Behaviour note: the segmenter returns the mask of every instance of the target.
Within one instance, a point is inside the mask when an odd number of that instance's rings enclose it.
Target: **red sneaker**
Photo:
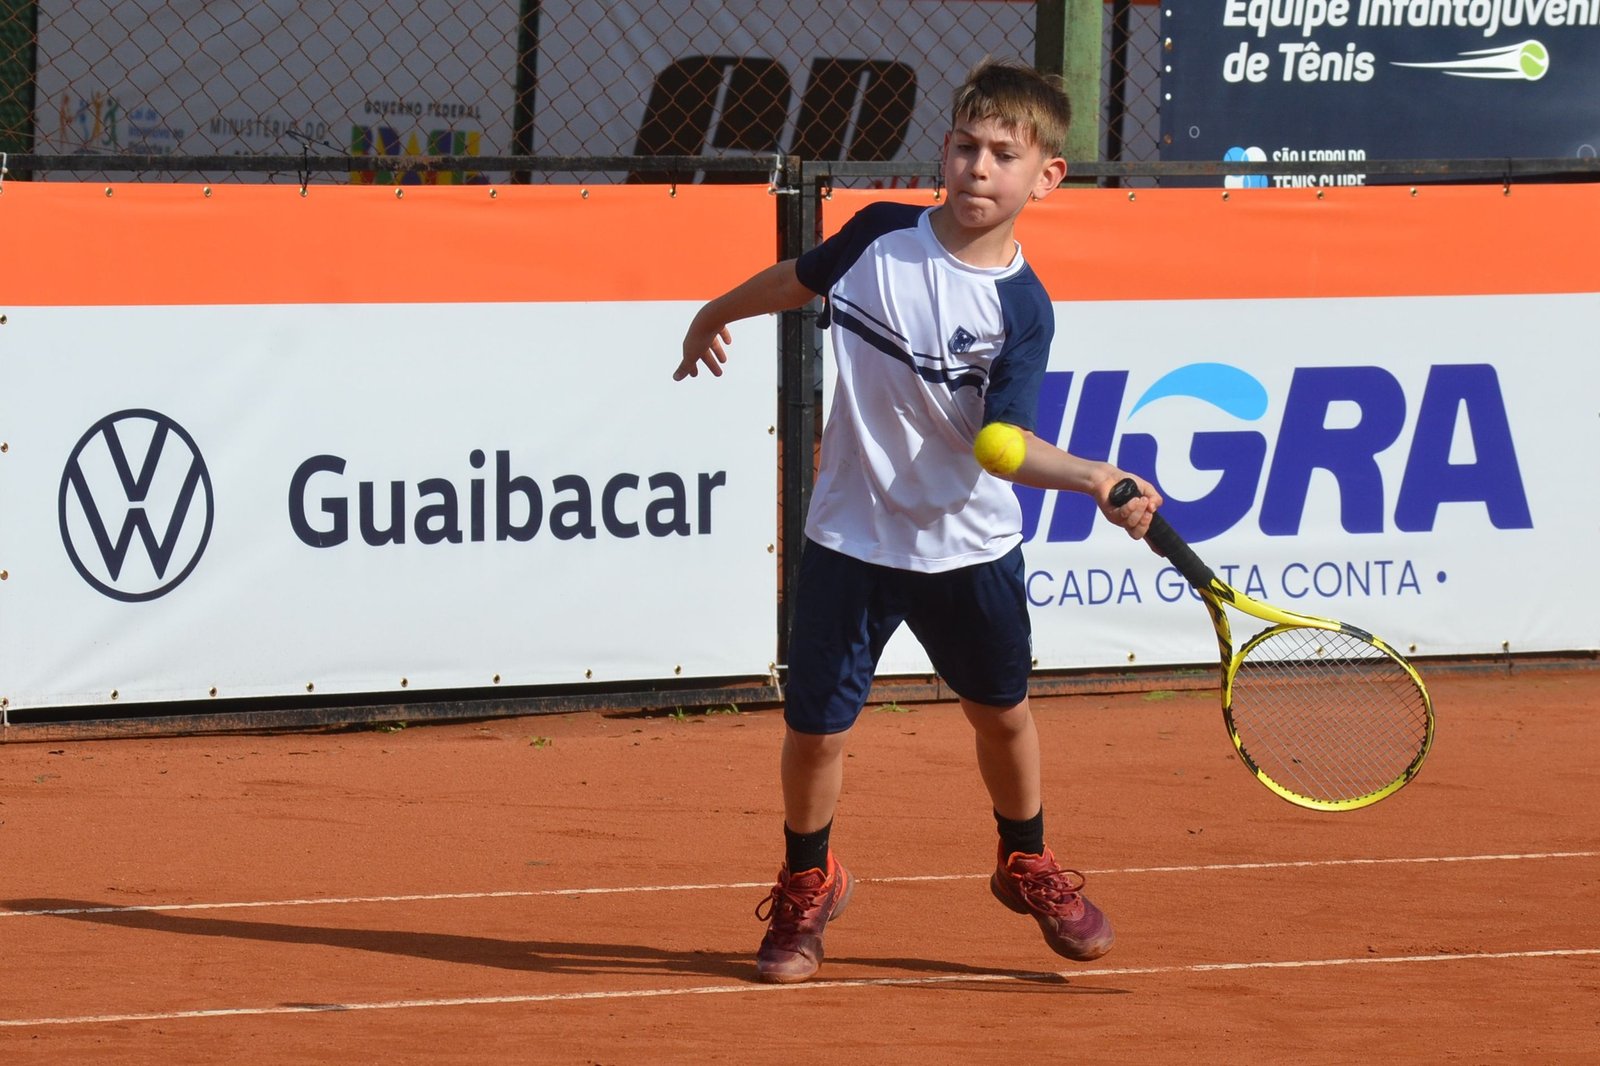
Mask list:
[[[1013,912],[1032,916],[1040,927],[1047,943],[1057,954],[1078,961],[1090,961],[1109,952],[1114,940],[1114,932],[1106,916],[1080,892],[1086,881],[1080,872],[1060,868],[1051,852],[1047,847],[1041,855],[1016,852],[1008,857],[1002,852],[991,880],[991,889],[996,898]]]
[[[780,869],[777,882],[768,896],[756,907],[755,916],[770,923],[757,954],[758,975],[762,981],[781,983],[801,982],[815,974],[823,958],[823,937],[827,923],[843,913],[855,885],[849,873],[829,852],[827,873],[815,868],[792,874],[786,865]]]

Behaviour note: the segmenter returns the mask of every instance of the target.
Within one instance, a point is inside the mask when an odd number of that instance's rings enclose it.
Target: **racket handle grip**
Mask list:
[[[1164,557],[1197,589],[1207,589],[1217,580],[1211,568],[1200,559],[1181,536],[1161,514],[1155,513],[1152,517],[1145,539],[1156,552]],[[1141,495],[1137,485],[1131,478],[1125,478],[1114,486],[1108,497],[1112,506],[1119,507]]]

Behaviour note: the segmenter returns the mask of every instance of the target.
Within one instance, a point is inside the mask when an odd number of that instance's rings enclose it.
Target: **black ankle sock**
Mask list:
[[[825,827],[810,833],[796,833],[785,824],[784,829],[787,868],[792,874],[812,869],[822,869],[826,875],[831,820]]]
[[[1005,856],[1018,852],[1029,854],[1042,854],[1044,849],[1044,817],[1042,809],[1030,819],[1019,821],[1008,819],[995,812],[995,816]]]

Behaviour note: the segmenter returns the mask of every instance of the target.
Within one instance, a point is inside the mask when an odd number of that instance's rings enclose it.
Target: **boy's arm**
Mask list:
[[[1142,539],[1148,530],[1151,518],[1162,502],[1160,493],[1147,480],[1121,470],[1112,464],[1083,459],[1042,440],[1027,430],[1020,430],[1026,444],[1021,464],[1008,475],[998,475],[1014,483],[1038,488],[1077,491],[1090,495],[1108,520],[1123,528],[1134,538]],[[1120,507],[1110,506],[1109,495],[1112,487],[1125,477],[1132,477],[1143,494]]]
[[[722,374],[721,364],[727,361],[726,344],[731,343],[730,323],[746,318],[803,307],[818,295],[798,280],[794,260],[790,259],[766,268],[739,285],[704,305],[696,314],[683,340],[681,361],[673,373],[674,380],[697,376],[702,362],[715,377]]]

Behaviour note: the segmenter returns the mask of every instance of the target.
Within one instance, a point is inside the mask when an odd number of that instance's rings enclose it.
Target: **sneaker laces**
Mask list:
[[[1020,895],[1033,909],[1046,913],[1061,915],[1073,909],[1079,902],[1079,894],[1087,880],[1081,872],[1052,865],[1045,867],[1012,872]]]
[[[779,879],[764,899],[757,904],[754,912],[759,921],[770,922],[774,931],[789,933],[797,932],[799,924],[809,917],[809,913],[818,909],[824,894],[822,890],[826,883],[826,879],[810,890],[790,888],[798,878],[792,875]]]

